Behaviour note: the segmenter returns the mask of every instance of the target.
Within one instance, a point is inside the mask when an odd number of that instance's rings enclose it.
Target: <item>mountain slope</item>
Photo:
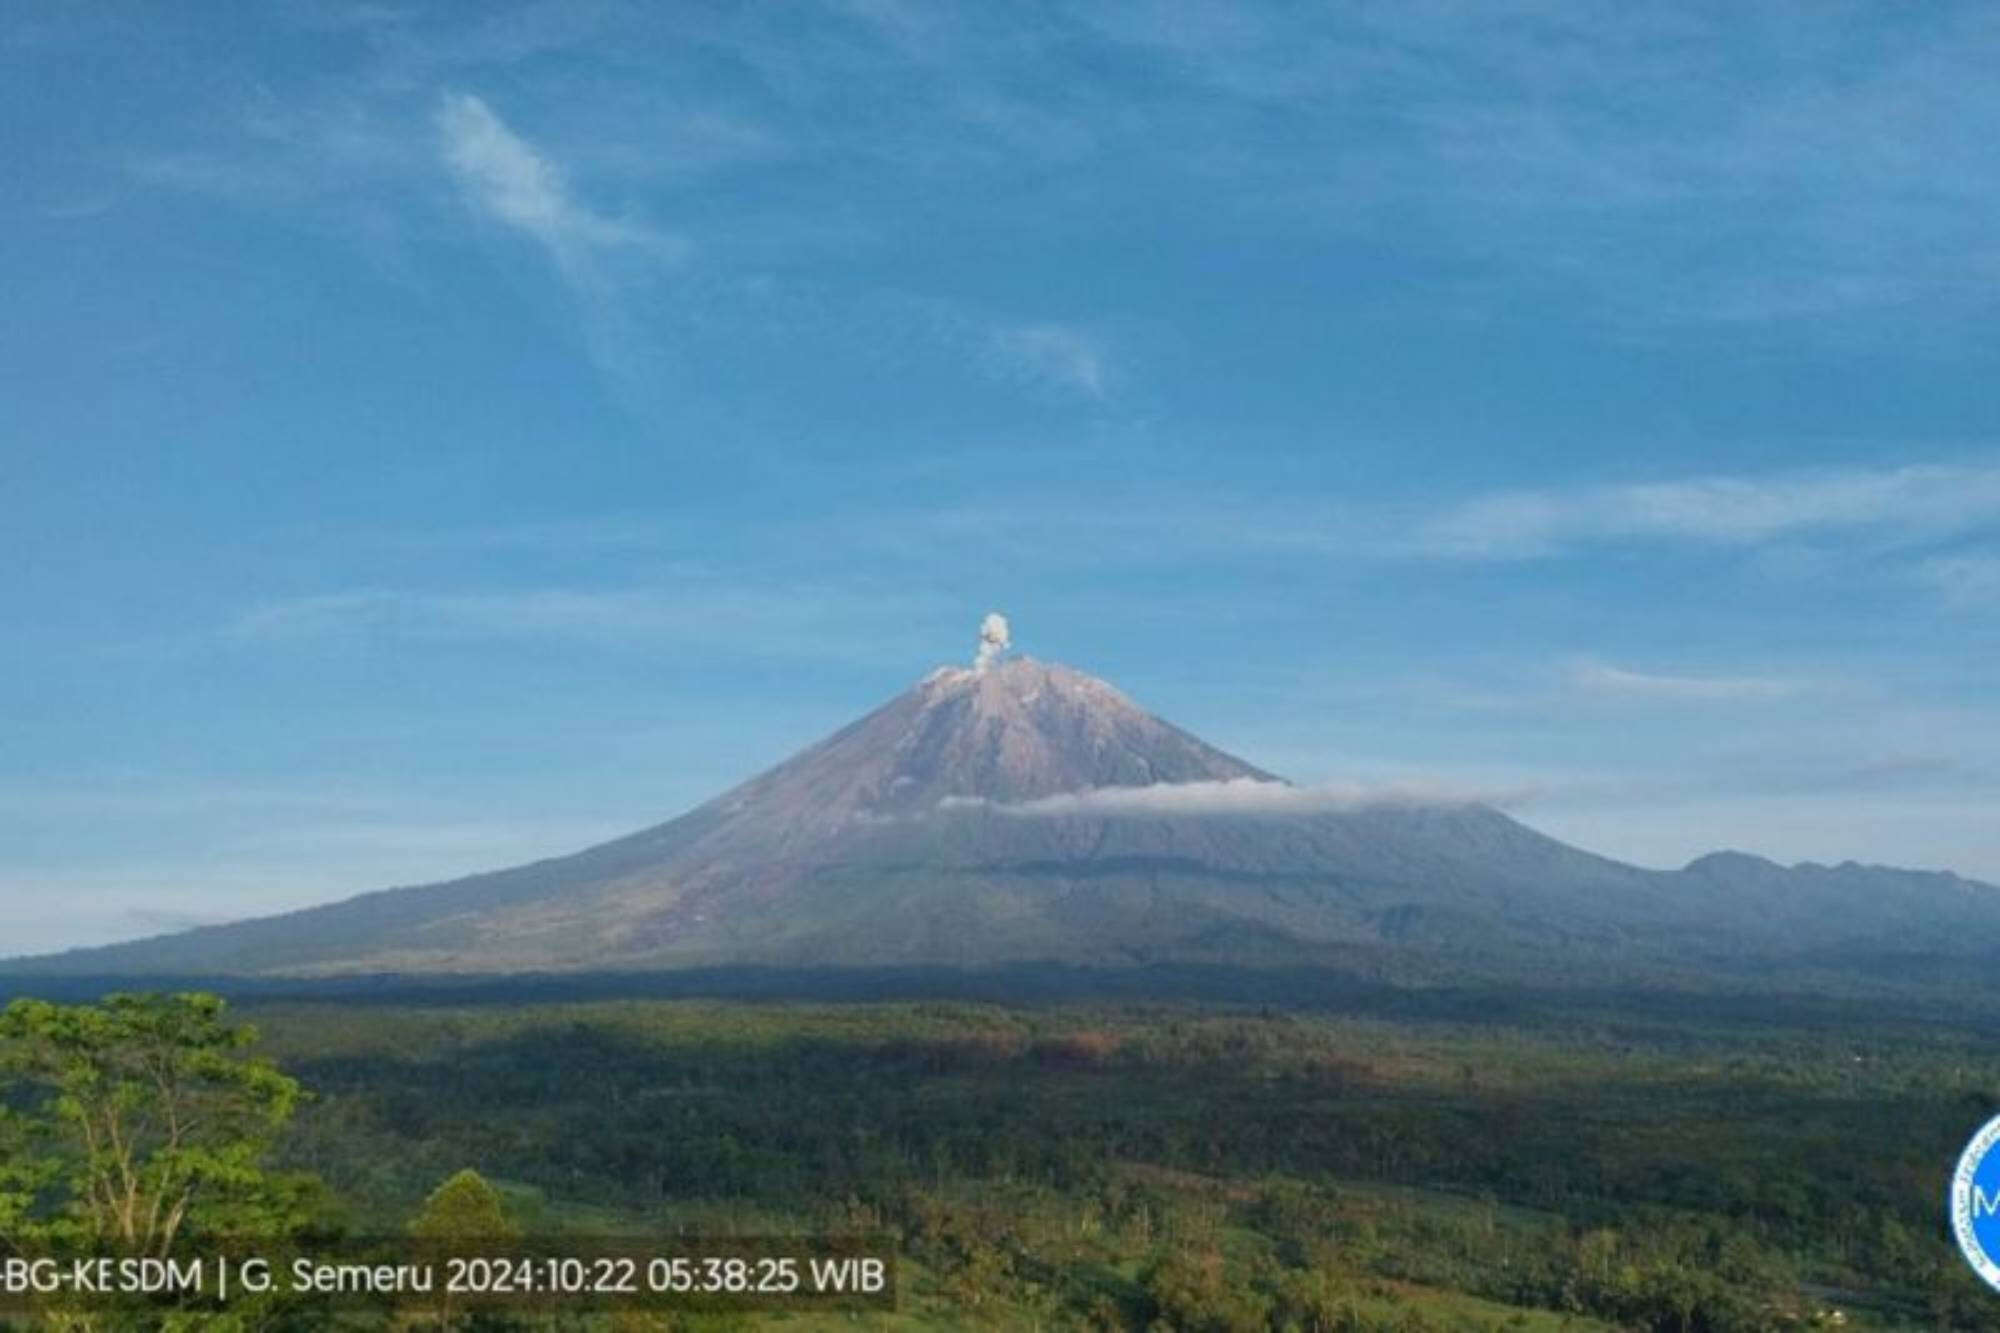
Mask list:
[[[332,973],[635,969],[718,964],[973,964],[1030,960],[1112,963],[1174,959],[1311,962],[1356,949],[1412,951],[1457,958],[1788,956],[1894,939],[1913,949],[2000,942],[2000,891],[1952,877],[1851,867],[1786,869],[1734,853],[1705,858],[1680,872],[1649,872],[1573,849],[1484,806],[1345,805],[1318,800],[1142,711],[1108,684],[1064,667],[1016,658],[970,670],[942,669],[849,727],[680,818],[577,854],[436,885],[385,891],[302,912],[8,965],[8,971],[91,973]]]

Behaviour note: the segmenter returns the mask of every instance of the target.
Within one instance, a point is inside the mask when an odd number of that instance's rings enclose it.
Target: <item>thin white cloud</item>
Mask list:
[[[689,247],[682,238],[632,219],[612,217],[589,207],[576,197],[560,164],[513,132],[481,97],[465,93],[447,93],[439,103],[434,119],[444,162],[469,204],[483,215],[540,243],[575,299],[584,347],[610,388],[628,410],[645,417],[658,409],[660,385],[671,381],[672,362],[631,295],[657,271],[684,258]]]
[[[124,914],[130,922],[148,935],[177,933],[201,927],[227,924],[233,918],[223,913],[178,910],[147,907],[134,907]]]
[[[997,369],[1004,375],[1059,387],[1101,399],[1107,394],[1107,357],[1098,340],[1083,331],[1060,324],[1046,323],[995,329],[990,336],[990,350]]]
[[[38,781],[31,784],[0,780],[0,819],[84,817],[134,822],[142,820],[233,817],[264,818],[296,814],[359,815],[381,814],[395,809],[394,799],[350,789],[330,790],[218,780],[165,781],[128,775],[64,782]]]
[[[642,630],[656,625],[671,610],[662,598],[642,593],[577,591],[559,589],[496,593],[425,593],[386,588],[315,595],[271,603],[243,614],[231,628],[232,635],[244,639],[279,640],[357,633],[398,633],[418,637],[460,637],[471,634],[528,635]]]
[[[585,308],[585,333],[593,358],[630,395],[643,399],[665,360],[656,343],[658,312],[643,316],[603,270],[619,254],[672,263],[685,258],[689,248],[684,239],[645,224],[592,209],[577,197],[561,164],[512,130],[486,101],[470,93],[447,93],[435,114],[443,159],[466,199],[480,214],[539,242]],[[713,274],[686,279],[682,303],[701,310],[700,321],[709,332],[729,325],[732,308],[755,321],[759,338],[815,331],[830,313],[810,308],[825,300],[841,301],[836,321],[862,333],[876,357],[898,340],[924,349],[934,345],[966,358],[995,379],[1101,399],[1109,392],[1109,360],[1101,339],[1073,326],[1049,322],[1009,324],[975,308],[948,301],[900,296],[856,300],[795,282],[783,288],[765,278],[741,284]]]
[[[338,640],[397,643],[540,639],[598,646],[697,645],[706,650],[876,662],[921,660],[922,645],[909,627],[951,601],[925,593],[873,585],[846,587],[796,586],[778,590],[752,585],[692,581],[685,587],[601,589],[553,588],[466,592],[443,592],[389,588],[363,589],[285,599],[250,608],[225,627],[223,639],[241,644],[273,645]]]
[[[469,200],[487,215],[540,241],[571,282],[594,283],[589,264],[594,251],[632,247],[668,258],[680,257],[685,247],[680,240],[638,223],[604,216],[574,199],[560,167],[513,132],[481,98],[465,93],[445,94],[435,115],[444,160]]]
[[[1848,311],[1947,338],[1951,322],[1991,308],[1996,260],[1985,226],[2000,189],[1984,134],[1997,102],[1985,73],[2000,32],[1983,7],[1938,5],[1856,37],[1856,15],[1844,6],[1790,6],[1747,39],[1741,23],[1677,10],[1605,23],[1589,6],[1413,4],[1290,9],[1168,1],[1091,7],[1055,24],[973,7],[917,7],[867,0],[788,21],[781,10],[573,4],[503,6],[481,14],[367,6],[293,15],[309,29],[358,29],[367,57],[297,91],[366,101],[400,124],[410,90],[485,80],[559,97],[567,125],[595,124],[573,161],[620,162],[627,182],[706,160],[763,162],[772,140],[934,188],[949,175],[1035,167],[978,196],[1053,230],[1103,215],[1107,180],[1160,181],[1186,209],[1267,232],[1372,237],[1475,261],[1449,304],[1502,309],[1521,293],[1585,292],[1618,324],[1780,324],[1789,336],[1859,330]],[[837,226],[868,237],[872,220],[813,205],[779,220],[770,200],[792,196],[786,181],[777,190],[743,189],[735,223],[822,237]],[[301,175],[328,170],[320,145],[300,143],[283,164],[253,153],[252,164]],[[869,114],[846,114],[845,89],[877,89]],[[1423,287],[1427,310],[1443,306],[1434,282]],[[1115,66],[1133,78],[1092,77]]]
[[[1960,607],[2000,606],[2000,556],[1981,554],[1939,556],[1923,563],[1918,569],[1919,577],[1949,604]]]
[[[1476,498],[1431,519],[1419,528],[1418,548],[1428,554],[1475,559],[1528,559],[1594,543],[1640,540],[1742,545],[1818,530],[1880,528],[1940,534],[2000,520],[2000,464],[1931,465],[1803,471],[1758,478],[1718,476],[1669,482],[1559,490],[1511,491]]]
[[[1399,782],[1336,782],[1306,786],[1244,778],[1223,781],[1094,788],[1015,803],[995,802],[980,798],[948,797],[940,802],[940,809],[986,809],[999,814],[1024,817],[1161,814],[1196,816],[1242,814],[1301,815],[1381,808],[1406,808],[1517,804],[1536,796],[1535,789],[1522,787],[1485,787],[1423,779]]]
[[[1993,93],[1969,72],[1991,59],[1994,20],[1978,8],[1931,6],[1920,23],[1887,25],[1836,81],[1825,76],[1831,55],[1854,37],[1856,13],[1842,7],[1793,6],[1746,44],[1741,24],[1676,8],[1608,25],[1588,6],[1529,3],[1474,6],[1417,4],[1345,7],[1300,18],[1176,1],[1106,10],[1090,19],[1115,39],[1161,55],[1172,75],[1201,85],[1207,122],[1227,126],[1233,107],[1390,107],[1381,138],[1329,137],[1321,171],[1303,171],[1244,135],[1219,145],[1209,124],[1157,137],[1187,161],[1265,188],[1236,191],[1261,210],[1290,210],[1323,226],[1383,230],[1502,257],[1515,276],[1599,296],[1611,317],[1626,324],[1783,322],[1789,332],[1832,335],[1842,312],[1976,312],[1992,301],[1993,249],[1971,220],[1990,213],[1996,178],[1976,129]],[[1535,96],[1519,95],[1530,72]]]
[[[1580,662],[1569,668],[1568,681],[1577,690],[1598,695],[1673,701],[1715,702],[1782,698],[1798,694],[1806,688],[1803,682],[1775,678],[1661,674],[1630,670],[1600,662]]]

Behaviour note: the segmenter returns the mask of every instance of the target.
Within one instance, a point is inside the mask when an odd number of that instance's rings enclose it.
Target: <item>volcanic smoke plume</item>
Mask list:
[[[1008,618],[997,612],[990,612],[982,620],[979,635],[979,645],[974,661],[974,670],[983,671],[1012,645]]]

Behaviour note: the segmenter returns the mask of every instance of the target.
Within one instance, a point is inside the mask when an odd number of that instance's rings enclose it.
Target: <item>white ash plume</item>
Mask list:
[[[974,671],[983,671],[1009,649],[1011,642],[1009,622],[1005,616],[997,612],[990,612],[983,618],[979,633],[979,644],[973,663]]]

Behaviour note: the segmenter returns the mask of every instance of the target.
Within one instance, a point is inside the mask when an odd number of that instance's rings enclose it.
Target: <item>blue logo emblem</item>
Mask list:
[[[2000,1115],[1984,1124],[1963,1151],[1953,1176],[1950,1197],[1950,1216],[1954,1235],[1967,1262],[1988,1285],[2000,1291]]]

